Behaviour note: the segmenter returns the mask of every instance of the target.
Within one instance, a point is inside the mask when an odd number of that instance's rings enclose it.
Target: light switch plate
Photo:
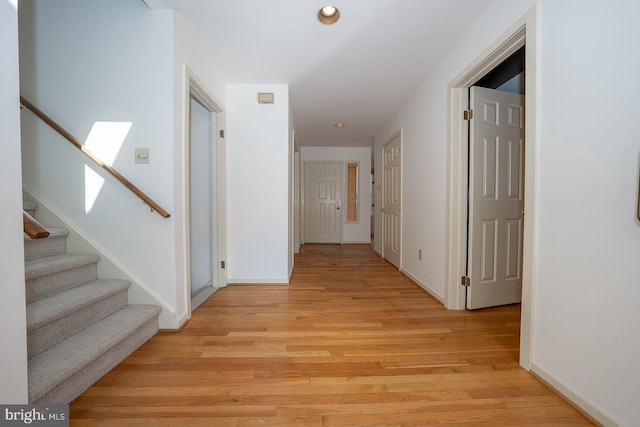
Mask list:
[[[149,153],[149,149],[147,148],[136,148],[135,151],[135,163],[138,164],[149,164],[150,162]]]

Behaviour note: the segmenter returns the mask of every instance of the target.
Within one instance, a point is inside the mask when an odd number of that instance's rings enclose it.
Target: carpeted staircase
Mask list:
[[[152,305],[128,305],[127,294],[130,282],[122,280],[97,279],[97,263],[101,257],[91,254],[66,254],[67,229],[49,228],[50,236],[41,240],[24,236],[27,316],[28,365],[29,401],[33,404],[69,403],[155,334],[158,330],[158,317],[162,308]],[[34,216],[37,205],[33,202],[24,201],[24,210]]]

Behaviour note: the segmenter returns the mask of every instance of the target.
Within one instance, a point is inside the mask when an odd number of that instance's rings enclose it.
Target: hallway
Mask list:
[[[507,426],[543,425],[548,426],[593,425],[567,403],[518,365],[519,305],[475,311],[450,311],[373,252],[369,245],[304,245],[296,256],[291,285],[233,285],[216,292],[195,312],[190,322],[179,332],[160,332],[87,391],[70,404],[71,426],[107,425],[226,426],[327,426],[438,425]]]

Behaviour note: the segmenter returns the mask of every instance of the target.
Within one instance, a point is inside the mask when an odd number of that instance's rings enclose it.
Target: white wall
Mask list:
[[[0,146],[0,180],[4,183],[0,187],[0,232],[3,236],[0,240],[0,271],[2,275],[3,295],[0,299],[0,324],[2,328],[0,335],[3,347],[0,368],[0,404],[26,404],[28,400],[27,387],[27,357],[25,289],[23,239],[21,215],[22,207],[20,145],[19,92],[18,52],[18,23],[15,2],[0,0],[0,55],[2,62],[0,69],[0,121],[3,134]]]
[[[114,162],[115,168],[172,214],[170,219],[161,219],[109,176],[94,208],[87,214],[84,209],[84,182],[83,159],[66,141],[56,140],[57,144],[51,147],[51,131],[33,119],[29,113],[23,115],[27,123],[25,135],[25,169],[43,173],[26,172],[25,187],[44,197],[99,244],[108,254],[121,264],[174,313],[161,317],[161,328],[177,327],[186,318],[188,307],[185,213],[185,147],[188,82],[187,69],[222,107],[226,90],[211,60],[216,57],[208,53],[180,15],[168,10],[150,11],[142,2],[119,0],[111,2],[87,1],[79,5],[72,1],[51,2],[36,0],[21,0],[21,51],[24,74],[22,92],[50,114],[81,140],[85,138],[92,123],[97,120],[115,120],[130,121],[134,124]],[[151,149],[151,164],[134,165],[133,148]],[[142,289],[132,288],[129,298],[136,302],[150,302]],[[49,158],[61,165],[60,170],[42,166]],[[61,194],[55,194],[61,183],[69,187]],[[68,63],[82,64],[77,68],[67,68]]]
[[[446,158],[447,154],[446,137],[446,83],[440,88],[440,82],[432,84],[428,81],[419,88],[413,98],[401,109],[399,114],[386,126],[384,132],[376,137],[375,154],[375,201],[375,220],[374,247],[378,252],[382,252],[382,225],[381,221],[383,168],[381,157],[382,147],[402,128],[402,172],[401,183],[402,205],[401,268],[419,281],[421,285],[442,299],[444,294],[446,187]],[[423,260],[418,259],[418,249],[423,249]],[[425,98],[434,102],[425,102]]]
[[[225,95],[225,83],[218,73],[215,62],[217,58],[215,51],[211,51],[209,47],[203,45],[201,38],[194,33],[190,25],[179,12],[175,12],[174,17],[174,73],[176,77],[176,91],[173,95],[177,98],[183,94],[184,75],[184,65],[188,66],[215,99],[222,105],[224,105]],[[156,11],[155,13],[172,13],[170,12]],[[176,107],[181,107],[180,103],[176,101]],[[181,108],[178,112],[182,112]]]
[[[22,74],[21,89],[23,94],[83,142],[96,122],[131,122],[131,127],[112,164],[118,171],[172,214],[174,206],[173,195],[173,17],[172,12],[150,12],[143,2],[123,0],[105,2],[96,0],[84,1],[62,0],[54,2],[37,0],[21,0],[20,39]],[[25,111],[23,129],[24,187],[44,199],[92,238],[170,306],[176,307],[174,248],[174,218],[164,219],[154,213],[122,185],[102,172],[98,172],[105,182],[91,210],[86,212],[85,191],[89,184],[85,174],[85,163],[96,170],[78,151]],[[134,165],[134,148],[150,148],[150,165]]]
[[[346,223],[343,218],[343,228],[342,241],[345,243],[368,243],[371,241],[370,210],[369,197],[370,189],[371,149],[367,147],[301,147],[301,168],[302,170],[304,161],[332,161],[359,162],[359,174],[358,178],[359,182],[359,223]],[[303,171],[301,170],[301,185],[304,185]],[[346,206],[346,191],[343,202],[343,206]],[[342,175],[346,177],[346,169]]]
[[[288,85],[255,85],[229,84],[226,89],[227,125],[227,154],[228,168],[227,175],[228,241],[228,277],[230,283],[288,283],[289,269],[289,227],[290,205],[289,201],[290,173],[290,138]],[[274,92],[275,104],[258,104],[256,95],[260,92]]]
[[[640,274],[640,226],[635,217],[638,194],[638,162],[640,151],[637,123],[640,88],[635,84],[640,66],[640,51],[637,46],[637,20],[640,15],[640,3],[631,1],[589,2],[547,0],[541,9],[542,54],[540,61],[541,84],[539,170],[537,278],[534,331],[533,363],[626,425],[640,425],[640,408],[637,397],[637,387],[640,382],[639,355],[640,289],[637,285]]]
[[[638,187],[639,146],[634,121],[639,112],[637,105],[640,89],[634,84],[640,64],[634,20],[640,15],[640,3],[628,1],[586,3],[574,0],[541,0],[539,20],[537,182],[537,206],[532,220],[535,224],[533,368],[607,420],[630,426],[640,424],[640,414],[635,391],[640,375],[636,360],[640,350],[638,335],[640,289],[636,284],[639,276],[640,228],[635,216]],[[403,130],[403,254],[403,269],[426,284],[439,296],[444,298],[447,152],[447,85],[529,9],[535,0],[496,0],[465,34],[376,138],[376,171],[380,171],[379,149],[401,126]],[[412,258],[420,246],[425,250],[422,264]]]
[[[174,39],[173,54],[174,99],[173,108],[174,125],[173,129],[174,201],[173,219],[176,225],[174,232],[175,238],[176,282],[176,302],[177,317],[182,320],[187,314],[189,305],[187,287],[187,272],[190,268],[186,255],[186,238],[188,230],[186,228],[186,172],[185,168],[186,158],[187,111],[189,96],[189,78],[195,78],[202,89],[207,91],[208,96],[224,111],[225,88],[213,62],[217,56],[207,51],[184,18],[178,12],[174,12],[173,35]],[[218,160],[216,172],[224,177],[226,157],[224,140],[218,140]],[[225,236],[226,231],[224,227],[217,236],[222,245],[218,248],[220,257],[224,260],[226,255]],[[224,130],[224,113],[217,113],[214,126]],[[224,184],[217,188],[219,203],[224,206],[225,201]],[[222,273],[218,278],[219,286],[226,286],[226,279]],[[223,210],[217,214],[224,225],[225,215]]]

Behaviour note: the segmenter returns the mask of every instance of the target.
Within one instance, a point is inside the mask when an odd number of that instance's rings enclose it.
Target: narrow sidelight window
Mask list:
[[[358,181],[359,163],[347,163],[347,203],[346,222],[358,222],[359,218],[358,217]]]

